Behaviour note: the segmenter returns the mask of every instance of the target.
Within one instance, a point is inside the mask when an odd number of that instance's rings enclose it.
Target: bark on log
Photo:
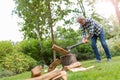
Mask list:
[[[59,52],[63,55],[65,55],[69,53],[70,52],[54,44],[52,47],[54,50]]]
[[[61,63],[62,62],[58,59],[57,59],[51,63],[48,69],[48,73],[49,72],[55,69],[57,65]]]
[[[34,67],[31,71],[31,77],[36,77],[41,75],[42,66],[38,66]]]
[[[64,55],[60,57],[61,63],[63,67],[66,66],[67,66],[73,63],[77,62],[76,55],[74,54],[66,54],[68,55]]]

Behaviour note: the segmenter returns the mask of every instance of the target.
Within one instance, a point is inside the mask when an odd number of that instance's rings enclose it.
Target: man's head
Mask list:
[[[85,25],[86,21],[84,17],[82,16],[78,16],[77,21],[79,23],[82,25]]]

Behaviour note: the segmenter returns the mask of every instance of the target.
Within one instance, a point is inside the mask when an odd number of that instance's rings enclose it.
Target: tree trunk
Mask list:
[[[51,35],[52,41],[52,45],[55,44],[53,32],[53,25],[51,13],[51,9],[50,4],[51,6],[50,1],[51,0],[48,0],[48,15],[49,13],[48,18],[48,22],[51,29]],[[53,60],[57,59],[56,58],[56,52],[57,51],[53,50]]]
[[[83,0],[77,0],[81,10],[84,17],[86,17],[86,14],[85,9],[83,4]]]

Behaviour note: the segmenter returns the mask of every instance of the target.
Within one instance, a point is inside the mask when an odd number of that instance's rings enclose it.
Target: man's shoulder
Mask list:
[[[89,17],[87,17],[86,19],[86,23],[87,22],[93,21],[93,19]]]

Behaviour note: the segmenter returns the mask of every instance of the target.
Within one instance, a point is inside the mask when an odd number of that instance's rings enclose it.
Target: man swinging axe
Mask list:
[[[106,54],[107,60],[110,61],[111,61],[111,55],[107,45],[104,33],[103,28],[95,21],[91,18],[85,18],[82,16],[78,16],[77,21],[80,25],[80,28],[82,32],[82,43],[87,43],[90,38],[91,40],[91,45],[94,53],[96,57],[96,61],[99,62],[101,62],[101,58],[96,44],[97,43],[97,39],[98,37]]]

